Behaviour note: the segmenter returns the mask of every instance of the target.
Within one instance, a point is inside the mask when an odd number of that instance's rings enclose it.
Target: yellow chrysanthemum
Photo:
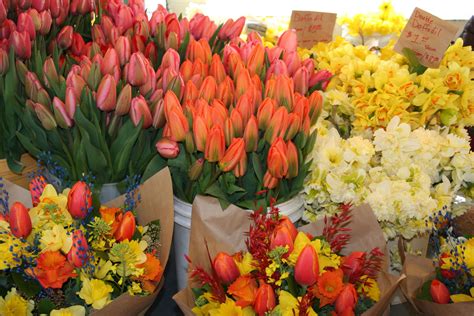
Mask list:
[[[94,279],[90,279],[84,276],[81,277],[82,284],[82,288],[77,294],[89,305],[98,310],[101,309],[109,303],[111,302],[111,293],[113,292],[113,288],[102,280]]]
[[[47,185],[44,190],[40,198],[40,202],[37,206],[30,209],[29,213],[34,231],[38,232],[51,227],[56,224],[62,225],[66,227],[71,225],[73,223],[73,219],[67,209],[67,198],[68,190],[66,190],[62,193],[58,194],[52,185]]]
[[[76,305],[56,310],[52,310],[50,313],[50,316],[85,316],[86,314],[86,310],[84,306],[79,305]]]
[[[72,246],[72,236],[68,234],[68,231],[61,225],[55,224],[52,228],[42,231],[42,235],[40,239],[40,248],[44,251],[56,251],[61,250],[64,254],[68,253]]]
[[[23,315],[28,316],[33,315],[32,312],[34,308],[34,302],[30,300],[29,302],[18,294],[15,288],[12,288],[7,294],[4,298],[0,296],[0,315],[5,316],[16,316]]]

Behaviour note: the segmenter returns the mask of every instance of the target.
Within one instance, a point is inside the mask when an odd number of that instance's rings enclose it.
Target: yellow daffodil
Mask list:
[[[84,306],[79,305],[75,305],[69,307],[56,310],[57,309],[50,311],[50,316],[85,316],[86,314],[86,310]]]
[[[209,315],[212,316],[220,316],[224,315],[229,316],[251,316],[255,315],[251,307],[242,308],[242,307],[236,305],[234,300],[227,298],[225,303],[220,304],[217,308],[210,310],[209,311]]]
[[[239,256],[238,258],[234,257],[234,260],[239,270],[240,274],[240,275],[244,275],[248,274],[254,270],[255,270],[256,261],[254,261],[252,256],[248,251],[244,254]]]
[[[128,287],[128,293],[133,296],[134,295],[136,295],[142,293],[143,291],[139,283],[135,282],[132,282],[132,285]]]
[[[0,260],[0,271],[14,268],[18,267],[22,264],[21,257],[26,254],[26,244],[11,234],[3,231],[0,235],[0,252],[2,256]]]
[[[279,311],[281,316],[288,316],[299,315],[299,302],[301,298],[302,297],[296,298],[290,293],[286,291],[282,290],[281,290],[279,294],[279,305],[274,310]],[[312,308],[313,307],[310,307],[307,315],[312,316],[317,316],[317,312],[316,314]]]
[[[454,303],[466,302],[470,302],[474,301],[474,288],[473,286],[470,290],[470,295],[462,294],[457,294],[449,296]]]
[[[110,271],[115,272],[116,268],[111,261],[102,259],[99,259],[99,261],[96,266],[96,268],[94,274],[95,278],[100,279],[106,279],[107,276]]]
[[[34,303],[32,300],[28,301],[22,297],[18,294],[15,288],[12,288],[5,297],[0,297],[0,315],[5,316],[16,316],[23,315],[28,316],[33,315],[32,312],[34,308]]]
[[[368,278],[365,276],[361,278],[362,280],[366,279],[366,281],[362,284],[358,290],[358,292],[363,293],[364,293],[371,299],[375,301],[379,301],[380,297],[380,290],[378,284],[375,280]]]
[[[109,303],[111,302],[111,293],[113,292],[113,288],[102,280],[94,279],[90,279],[85,276],[81,276],[82,286],[81,290],[77,293],[86,303],[86,304],[90,305],[95,309],[101,309]]]
[[[219,308],[219,302],[215,301],[213,298],[212,294],[208,292],[205,292],[204,294],[199,297],[196,301],[196,306],[192,308],[193,313],[197,315],[198,316],[207,316],[209,315],[209,311],[212,310]],[[206,303],[202,304],[197,304],[201,301],[203,301]]]
[[[137,268],[137,265],[143,264],[147,258],[144,252],[148,244],[143,240],[139,242],[135,240],[125,240],[121,242],[114,245],[110,251],[109,255],[109,259],[113,262],[118,264],[116,270],[117,274],[123,277],[126,277],[132,275],[136,276],[140,276],[143,272],[143,268]]]
[[[52,185],[47,185],[44,190],[40,198],[40,202],[37,206],[30,209],[29,213],[34,231],[38,232],[51,227],[55,224],[66,226],[70,226],[73,222],[73,220],[67,209],[67,190],[60,194],[58,194]]]
[[[333,253],[328,243],[319,239],[311,241],[305,233],[299,232],[294,242],[294,248],[291,254],[289,255],[288,260],[292,265],[295,265],[299,255],[303,249],[307,244],[311,244],[314,248],[318,256],[319,265],[320,273],[322,273],[325,268],[332,267],[337,268],[340,264],[340,257],[336,254]]]
[[[61,250],[64,254],[68,253],[72,246],[72,236],[68,234],[68,231],[61,225],[55,224],[52,228],[42,231],[42,235],[40,239],[40,248],[44,251],[56,251]]]

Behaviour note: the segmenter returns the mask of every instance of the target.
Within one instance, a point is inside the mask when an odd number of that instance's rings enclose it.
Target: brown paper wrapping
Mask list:
[[[453,315],[461,316],[466,315],[474,315],[474,302],[467,302],[447,304],[439,304],[425,300],[421,300],[416,298],[418,291],[427,280],[434,278],[435,273],[433,263],[431,259],[421,257],[408,254],[405,254],[405,260],[403,268],[403,271],[407,278],[401,282],[401,290],[408,300],[418,312],[428,315],[440,316]]]
[[[159,218],[161,227],[159,257],[161,263],[164,269],[167,263],[170,250],[173,232],[174,224],[173,193],[170,173],[168,168],[165,168],[149,179],[140,187],[139,191],[141,196],[141,200],[136,209],[139,224],[144,225]],[[146,296],[131,296],[127,293],[123,294],[101,310],[95,311],[90,315],[98,316],[107,315],[122,316],[137,315],[146,311],[153,303],[160,290],[163,285],[163,278],[158,288],[152,295]],[[31,207],[31,198],[28,190],[26,190],[5,180],[6,188],[9,193],[11,204],[15,201],[22,201],[27,207]],[[110,202],[106,203],[107,206],[114,207],[118,207],[122,206],[125,199],[124,194]]]
[[[208,242],[209,249],[211,256],[223,250],[230,253],[246,250],[244,233],[248,231],[251,222],[247,211],[232,205],[223,212],[218,200],[210,197],[197,196],[193,204],[189,252],[189,256],[195,266],[200,266],[209,271],[210,265],[204,240]],[[347,254],[353,251],[369,251],[375,247],[378,247],[386,252],[385,239],[376,218],[368,205],[363,205],[354,209],[352,222],[346,227],[351,228],[351,242],[345,249],[343,253]],[[363,315],[369,316],[382,315],[388,308],[393,294],[397,288],[399,283],[405,276],[397,277],[382,271],[379,277],[379,284],[381,292],[381,300]],[[176,294],[173,298],[186,316],[191,316],[194,301],[191,289],[194,285],[191,281],[190,286]],[[323,227],[323,220],[298,229],[316,235],[320,235]]]

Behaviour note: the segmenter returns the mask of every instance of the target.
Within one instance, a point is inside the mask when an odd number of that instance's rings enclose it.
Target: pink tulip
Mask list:
[[[18,14],[17,28],[18,32],[24,32],[28,33],[31,40],[34,40],[36,37],[36,30],[35,25],[31,16],[25,12]],[[38,15],[38,19],[39,21],[39,17]]]
[[[29,59],[31,56],[31,43],[29,34],[27,32],[23,32],[13,31],[10,38],[11,44],[13,46],[16,56],[17,56],[22,59]]]
[[[130,113],[130,117],[132,121],[135,126],[138,126],[141,120],[143,120],[143,123],[142,128],[145,129],[151,126],[153,119],[149,108],[148,105],[145,100],[142,96],[138,96],[138,97],[133,98],[131,102]]]
[[[59,126],[65,129],[66,128],[72,127],[73,123],[72,119],[68,114],[66,110],[65,104],[58,98],[54,96],[53,103],[53,109],[55,118]]]
[[[166,138],[161,138],[156,144],[156,148],[159,154],[163,157],[168,159],[172,159],[177,157],[180,151],[179,147],[177,142],[171,140]]]
[[[116,105],[116,82],[112,75],[106,74],[102,79],[98,88],[96,98],[97,107],[102,111],[109,112],[115,109]]]
[[[117,40],[115,44],[115,49],[118,55],[119,61],[120,61],[120,65],[123,66],[130,60],[131,52],[131,43],[129,37],[121,36],[117,39]]]
[[[295,52],[297,48],[297,35],[295,29],[285,31],[278,40],[277,46],[283,49],[287,52]]]
[[[128,71],[127,75],[128,81],[132,86],[141,86],[147,82],[148,78],[148,72],[144,55],[141,53],[135,53],[131,55],[130,61],[128,65]]]
[[[57,39],[59,47],[65,50],[69,48],[72,44],[73,40],[73,27],[69,25],[67,25],[60,31],[57,37]]]

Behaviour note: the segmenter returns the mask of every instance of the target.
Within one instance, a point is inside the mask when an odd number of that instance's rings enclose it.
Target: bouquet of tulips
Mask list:
[[[359,315],[367,311],[369,315],[381,315],[390,301],[390,297],[397,286],[396,282],[388,281],[387,274],[381,273],[384,257],[379,247],[371,248],[375,245],[384,245],[374,237],[383,235],[369,207],[355,210],[360,218],[352,218],[350,206],[343,206],[340,213],[316,225],[303,227],[299,232],[288,218],[280,216],[273,206],[267,215],[258,210],[252,214],[235,208],[226,210],[226,217],[222,213],[208,197],[198,197],[194,203],[191,236],[192,243],[188,260],[191,264],[189,287],[177,294],[174,298],[185,314],[206,315],[242,314],[249,315]],[[359,236],[360,240],[350,241],[351,235]],[[244,245],[242,233],[248,237]],[[250,229],[241,226],[250,223]],[[206,247],[197,247],[204,241]],[[224,235],[231,237],[224,240]],[[212,259],[210,254],[216,254]]]
[[[122,301],[129,295],[129,302],[137,305],[131,308],[137,313],[149,307],[157,294],[156,290],[161,281],[173,232],[166,228],[162,231],[160,218],[137,204],[138,186],[131,186],[123,204],[118,202],[108,206],[97,204],[91,193],[90,184],[80,181],[62,192],[57,192],[51,184],[47,184],[42,176],[36,176],[30,184],[30,202],[26,199],[27,195],[23,193],[23,203],[19,201],[10,204],[7,191],[2,183],[0,223],[0,250],[2,254],[0,265],[0,315],[14,315],[13,310],[23,315],[44,314],[58,315],[64,312],[80,316],[98,309],[110,313],[116,310],[115,300]],[[166,183],[170,188],[163,188],[168,197],[160,196],[166,203],[158,202],[156,206],[168,205],[162,212],[168,216],[172,210],[169,174]],[[153,195],[150,185],[155,189],[157,185],[167,174],[160,173],[161,179],[154,178],[144,185],[141,192],[148,198]],[[144,225],[138,224],[137,215],[139,220],[155,218]],[[146,201],[148,208],[156,201],[156,197]],[[7,189],[20,190],[7,184]],[[32,203],[29,209],[24,205]],[[167,219],[163,224],[170,224]]]
[[[225,204],[232,203],[249,209],[253,208],[256,200],[260,205],[269,203],[269,196],[274,196],[280,202],[293,197],[301,191],[309,166],[307,158],[314,144],[316,134],[310,129],[318,117],[322,104],[322,96],[318,90],[330,78],[325,74],[315,73],[312,60],[301,61],[296,51],[296,34],[294,30],[284,33],[278,47],[266,50],[261,39],[256,33],[251,33],[246,42],[236,38],[223,49],[223,58],[216,54],[212,56],[208,43],[204,41],[191,41],[184,61],[179,69],[184,89],[171,89],[165,95],[162,103],[157,104],[157,108],[163,108],[164,126],[162,137],[155,145],[158,151],[167,161],[173,175],[175,196],[191,203],[198,194],[210,195],[218,198]],[[170,65],[162,63],[164,84],[167,72],[172,73],[177,66],[176,62]],[[268,194],[262,197],[258,194],[263,190],[268,190]]]
[[[470,237],[458,236],[452,224],[452,214],[440,211],[431,218],[433,229],[430,241],[435,255],[433,260],[408,256],[405,261],[404,266],[407,276],[407,282],[404,287],[409,299],[419,311],[432,315],[460,314],[465,315],[471,314],[474,304],[474,238]]]

